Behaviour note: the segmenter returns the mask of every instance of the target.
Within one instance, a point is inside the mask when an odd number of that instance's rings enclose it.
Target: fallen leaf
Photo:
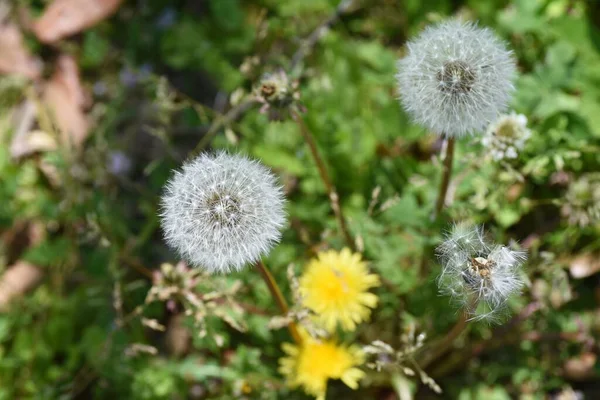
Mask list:
[[[597,358],[595,354],[590,352],[586,352],[576,357],[571,358],[565,362],[563,369],[565,376],[569,379],[575,380],[579,381],[588,379],[594,376],[594,367],[596,363]]]
[[[43,98],[45,104],[51,112],[55,122],[61,131],[62,142],[66,145],[72,145],[76,147],[80,147],[88,136],[89,130],[89,124],[86,116],[83,110],[86,105],[86,97],[79,78],[79,73],[77,65],[73,57],[66,55],[61,55],[57,61],[57,67],[55,73],[45,87]]]
[[[600,255],[596,254],[586,253],[575,258],[570,261],[570,273],[572,277],[576,279],[580,279],[585,278],[594,274],[600,271]]]
[[[43,276],[43,271],[38,267],[25,261],[20,260],[8,268],[0,278],[0,310],[5,310],[7,306],[13,299],[22,295],[36,286]]]
[[[33,23],[32,29],[41,42],[52,43],[66,37],[82,31],[94,25],[113,14],[119,7],[123,0],[54,0],[45,10],[41,17]]]
[[[4,22],[0,21],[0,73],[5,74],[18,74],[34,80],[39,78],[41,73],[42,65],[41,61],[32,55],[25,46],[22,35],[18,27],[14,24],[10,22]]]

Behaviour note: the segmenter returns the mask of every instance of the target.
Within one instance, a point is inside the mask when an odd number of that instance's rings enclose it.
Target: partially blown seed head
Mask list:
[[[481,130],[501,112],[506,108],[513,86],[512,81],[515,74],[515,63],[511,54],[502,41],[496,37],[491,30],[477,27],[475,23],[464,23],[452,20],[428,28],[415,39],[407,44],[408,54],[398,62],[397,78],[402,106],[415,121],[437,134],[458,137]]]
[[[166,241],[193,265],[201,267],[210,272],[228,272],[232,270],[240,270],[245,264],[256,261],[280,240],[280,230],[285,223],[284,200],[282,189],[277,183],[274,175],[264,166],[258,162],[239,155],[230,155],[224,152],[213,155],[205,153],[185,164],[167,183],[162,199],[161,221]]]
[[[441,293],[451,296],[454,301],[464,308],[473,319],[491,321],[499,318],[506,309],[507,300],[513,295],[519,293],[524,284],[520,274],[520,267],[526,259],[526,254],[521,251],[516,251],[504,246],[491,243],[484,237],[483,228],[479,226],[472,226],[465,224],[456,224],[448,234],[445,241],[436,249],[441,262],[443,269],[438,279],[438,285]]]

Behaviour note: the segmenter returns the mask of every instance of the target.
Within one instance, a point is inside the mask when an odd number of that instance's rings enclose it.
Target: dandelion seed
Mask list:
[[[482,143],[488,150],[491,156],[494,160],[511,159],[517,158],[518,152],[524,148],[526,142],[531,135],[531,131],[527,127],[527,119],[524,115],[512,113],[510,114],[501,116],[489,126],[485,134],[482,139]]]
[[[440,135],[458,137],[484,129],[487,124],[495,119],[506,107],[513,89],[513,80],[516,68],[512,55],[503,42],[488,28],[480,28],[475,24],[451,20],[428,28],[415,39],[407,44],[408,54],[398,62],[397,78],[401,102],[407,113],[418,123]]]
[[[506,308],[508,299],[521,291],[524,283],[520,275],[520,269],[526,258],[526,254],[521,251],[512,250],[505,246],[494,244],[487,241],[484,236],[482,227],[463,224],[456,224],[447,236],[445,241],[436,249],[443,267],[442,271],[438,279],[438,286],[441,293],[448,295],[457,303],[466,310],[472,319],[493,321],[499,319]]]
[[[352,389],[357,389],[359,381],[364,377],[365,373],[358,368],[363,364],[365,359],[364,354],[359,347],[338,345],[334,340],[325,340],[315,339],[301,330],[302,340],[302,345],[293,345],[285,342],[282,347],[287,356],[280,359],[280,365],[279,372],[285,376],[288,384],[292,387],[301,386],[305,392],[321,400],[325,398],[328,379],[339,379]]]
[[[353,331],[357,324],[368,319],[372,308],[376,306],[378,299],[376,295],[367,291],[371,288],[379,286],[379,277],[374,274],[370,274],[366,264],[358,253],[353,253],[346,248],[339,252],[332,250],[319,253],[317,257],[310,262],[300,280],[299,292],[304,306],[316,313],[316,321],[330,332],[334,330],[339,322],[344,330]]]
[[[161,223],[167,243],[179,252],[190,264],[203,268],[212,273],[239,270],[245,265],[256,261],[270,250],[279,240],[281,235],[280,231],[285,223],[284,200],[282,189],[277,183],[274,175],[265,167],[256,161],[240,156],[221,152],[214,155],[204,154],[185,164],[181,171],[176,172],[167,184],[162,199]]]

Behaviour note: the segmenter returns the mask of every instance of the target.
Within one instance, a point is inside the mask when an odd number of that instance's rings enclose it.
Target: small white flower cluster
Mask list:
[[[506,107],[511,95],[516,68],[512,54],[501,40],[489,29],[479,28],[476,24],[450,20],[424,30],[418,37],[407,44],[408,54],[398,62],[397,78],[402,106],[415,121],[437,134],[452,137],[458,137],[484,129],[489,122],[494,120]]]
[[[194,266],[199,266],[210,272],[228,272],[232,270],[240,270],[245,264],[256,261],[280,240],[280,230],[286,221],[282,188],[277,184],[275,176],[264,166],[258,162],[241,156],[221,152],[214,155],[204,154],[185,164],[181,171],[176,172],[167,184],[162,199],[161,221],[166,241]]]
[[[495,121],[489,125],[487,130],[481,141],[484,146],[487,147],[492,158],[497,161],[504,159],[513,159],[517,158],[518,152],[524,148],[526,142],[531,135],[531,131],[527,127],[527,117],[521,114],[513,113],[501,116]]]
[[[453,300],[463,307],[472,320],[480,320],[493,321],[501,317],[506,308],[509,297],[520,292],[524,284],[519,270],[526,259],[526,252],[512,250],[505,246],[494,244],[487,241],[481,226],[473,226],[462,223],[454,226],[436,250],[443,267],[442,272],[438,279],[438,286],[441,293],[451,296]]]

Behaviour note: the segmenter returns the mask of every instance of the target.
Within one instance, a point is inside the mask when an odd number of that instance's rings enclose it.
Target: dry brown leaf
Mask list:
[[[36,79],[40,77],[42,66],[41,61],[32,55],[25,46],[22,35],[18,27],[14,24],[10,22],[4,22],[0,21],[0,74],[18,74],[26,77],[30,79]]]
[[[600,271],[600,255],[596,254],[589,253],[585,253],[575,258],[570,261],[570,273],[572,277],[576,279],[580,279],[585,278],[594,274]]]
[[[586,352],[576,357],[570,359],[566,361],[563,368],[565,376],[569,379],[575,380],[579,381],[588,379],[594,376],[594,367],[596,363],[597,358],[595,354],[590,352]]]
[[[62,140],[65,145],[72,145],[76,147],[80,147],[88,136],[89,128],[89,123],[83,110],[85,106],[85,95],[79,77],[79,72],[76,62],[73,57],[66,55],[61,55],[57,61],[57,67],[55,73],[45,87],[43,99],[45,104],[51,112],[55,122],[61,131]]]
[[[0,278],[0,310],[6,310],[7,306],[14,298],[19,297],[36,286],[43,276],[43,271],[38,267],[25,261],[20,260],[8,268]]]
[[[94,25],[113,14],[118,8],[123,0],[54,0],[45,10],[43,14],[38,20],[33,23],[32,29],[40,41],[47,43],[55,42],[63,38],[82,31]]]

